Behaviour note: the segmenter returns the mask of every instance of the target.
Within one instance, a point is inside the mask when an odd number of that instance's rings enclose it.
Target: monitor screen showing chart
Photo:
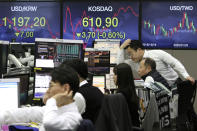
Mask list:
[[[150,48],[176,48],[193,49],[197,48],[197,29],[196,31],[197,25],[197,6],[196,2],[186,1],[184,2],[143,2],[142,5],[142,41],[145,47]]]
[[[53,39],[45,39],[39,38],[37,39],[36,40],[36,60],[35,67],[42,67],[51,68],[59,66],[64,60],[76,59],[77,58],[82,59],[83,57],[83,41],[81,40],[71,40]]]
[[[105,74],[110,72],[110,51],[108,50],[102,50],[90,48],[86,48],[85,51],[84,56],[84,60],[87,64],[88,68],[88,72],[90,72],[94,74]]]
[[[6,40],[14,42],[35,42],[35,38],[60,38],[60,4],[57,2],[1,2],[0,5],[0,40]]]
[[[120,47],[120,40],[106,40],[102,39],[104,40],[98,40],[97,42],[97,39],[94,43],[94,48],[97,49],[106,49],[110,51],[110,64],[116,64],[117,62],[117,54]]]
[[[134,39],[138,39],[138,30],[139,2],[135,1],[109,1],[101,2],[103,1],[91,2],[86,1],[80,2],[73,1],[71,2],[69,1],[64,3],[63,8],[63,38],[66,39],[82,39],[86,44],[87,42],[87,47],[92,47],[93,45],[92,44],[94,39],[120,39],[122,43],[125,39],[129,38]]]

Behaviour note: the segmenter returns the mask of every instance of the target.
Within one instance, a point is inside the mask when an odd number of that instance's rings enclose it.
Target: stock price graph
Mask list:
[[[98,3],[80,2],[66,2],[65,4],[64,2],[63,17],[63,24],[64,22],[63,29],[63,38],[66,39],[82,39],[86,44],[87,42],[87,47],[92,47],[92,44],[95,39],[121,39],[122,43],[125,39],[129,38],[134,39],[138,39],[138,23],[139,9],[138,2],[117,2],[109,3],[111,2],[106,3],[102,2]]]
[[[0,12],[4,12],[0,14],[0,40],[4,40],[20,42],[34,42],[36,37],[37,38],[59,38],[60,36],[60,18],[59,9],[60,11],[59,3],[53,2],[4,2],[0,3]]]
[[[141,6],[143,6],[142,17],[142,39],[144,46],[152,48],[189,48],[187,49],[197,48],[197,42],[196,44],[197,36],[197,20],[196,16],[197,16],[196,4],[191,2],[175,2],[177,3],[171,2],[146,2]]]

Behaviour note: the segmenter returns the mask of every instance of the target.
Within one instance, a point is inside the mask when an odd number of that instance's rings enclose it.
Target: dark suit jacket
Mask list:
[[[132,126],[132,122],[129,110],[125,97],[120,93],[112,95],[106,95],[104,98],[101,110],[95,125],[96,131],[133,131]]]
[[[79,88],[78,92],[82,94],[85,99],[86,103],[86,108],[85,113],[82,114],[83,119],[88,119],[92,121],[94,124],[96,120],[101,107],[101,105],[103,97],[103,93],[96,87],[92,86],[88,83],[83,85]]]

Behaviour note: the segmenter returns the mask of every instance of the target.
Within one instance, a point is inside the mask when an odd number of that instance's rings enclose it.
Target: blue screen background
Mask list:
[[[59,3],[53,2],[3,2],[1,3],[0,4],[0,40],[6,40],[10,41],[15,38],[16,42],[34,42],[36,37],[39,38],[60,38],[60,7]],[[37,10],[35,11],[14,11],[14,6],[37,6]],[[18,24],[18,20],[22,20],[18,17],[23,17],[24,22],[23,26],[19,26]],[[41,18],[40,20],[41,17],[45,17],[45,23],[41,28],[40,24]],[[29,37],[28,33],[26,36],[26,32],[33,32],[33,37]],[[30,18],[27,24],[27,26],[25,26],[26,18],[24,17],[28,17]],[[3,18],[7,17],[6,23],[6,27]],[[37,25],[39,25],[39,26],[34,26],[34,25],[36,21],[38,21]],[[13,19],[15,16],[15,27],[14,24]],[[40,19],[38,20],[34,19],[36,18],[34,17],[38,17]],[[15,33],[20,33],[17,37]],[[11,9],[12,6],[12,11]]]
[[[94,39],[121,39],[121,42],[128,38],[133,39],[138,39],[138,27],[139,7],[139,3],[137,2],[128,2],[122,1],[124,2],[99,2],[95,3],[83,2],[66,2],[64,3],[63,14],[63,38],[66,39],[83,39],[84,42],[87,43],[87,47],[92,47],[93,45],[92,44]],[[118,18],[118,26],[116,27],[111,27],[103,29],[103,26],[105,26],[105,18],[109,17],[112,18],[115,16]],[[99,33],[108,32],[120,32],[120,34],[124,34],[122,33],[125,32],[125,36],[124,37],[120,36],[116,36],[116,38],[102,37],[101,35],[99,38],[98,31]],[[113,11],[103,11],[97,12],[99,11],[88,11],[88,6],[102,6],[107,7],[111,6],[113,9]],[[82,22],[82,18],[84,18],[85,17],[93,18],[94,22],[93,27],[89,26],[87,27],[83,27]],[[87,35],[89,31],[90,32],[96,32],[96,33],[95,37],[87,37],[83,38],[80,36],[79,38],[76,34],[76,33],[80,33],[85,31]],[[99,16],[102,20],[102,26],[98,29],[95,25],[95,19]]]
[[[143,2],[142,5],[142,32],[141,36],[143,43],[146,47],[155,48],[197,48],[197,33],[196,29],[197,25],[197,8],[196,10],[197,5],[193,2]],[[172,10],[172,6],[192,6],[192,10]],[[193,23],[193,28],[191,25],[192,21]]]

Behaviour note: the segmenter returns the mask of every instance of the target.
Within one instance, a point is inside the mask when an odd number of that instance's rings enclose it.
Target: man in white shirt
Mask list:
[[[124,62],[130,64],[132,68],[134,68],[137,72],[139,69],[139,63],[142,59],[147,57],[151,58],[155,61],[157,66],[156,67],[157,71],[165,78],[170,86],[174,85],[178,78],[179,78],[178,74],[182,75],[182,77],[194,83],[195,80],[189,75],[182,64],[175,58],[166,52],[161,50],[148,50],[150,51],[145,50],[142,44],[139,40],[132,40],[128,39],[121,45],[120,50],[118,53],[118,63],[122,63]],[[127,51],[130,56],[131,59],[125,59],[125,50]]]
[[[6,124],[21,123],[27,123],[34,122],[41,123],[39,130],[43,131],[47,130],[48,131],[71,131],[76,130],[82,119],[81,115],[78,111],[77,107],[74,102],[73,97],[73,96],[77,90],[78,92],[79,84],[79,80],[77,74],[71,67],[67,66],[66,68],[61,68],[59,67],[54,69],[51,75],[52,79],[50,83],[50,87],[47,91],[43,99],[43,100],[46,105],[47,106],[39,107],[32,107],[13,109],[9,109],[2,111],[0,111],[0,125]]]

